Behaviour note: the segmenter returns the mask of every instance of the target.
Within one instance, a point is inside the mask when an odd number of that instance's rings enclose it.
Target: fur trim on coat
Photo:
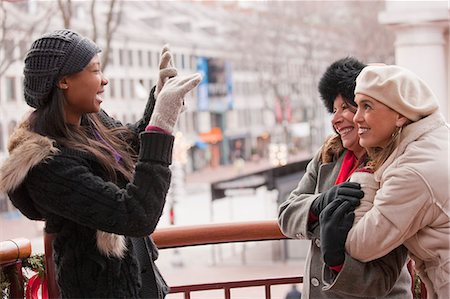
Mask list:
[[[59,149],[55,145],[55,141],[49,138],[30,131],[26,123],[22,123],[12,134],[8,145],[9,157],[5,162],[0,169],[0,192],[9,193],[15,191],[25,180],[29,171],[38,164],[43,163],[59,153]],[[124,236],[97,230],[96,237],[96,242],[98,250],[106,256],[111,257],[123,258],[127,249],[126,244],[126,240]],[[32,201],[30,198],[26,204],[32,205]],[[24,214],[28,217],[28,213]]]

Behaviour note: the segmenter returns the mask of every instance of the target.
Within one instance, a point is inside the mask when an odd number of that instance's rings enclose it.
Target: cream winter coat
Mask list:
[[[380,257],[402,244],[406,246],[416,263],[416,268],[419,275],[426,285],[429,299],[437,298],[442,299],[450,298],[450,211],[449,188],[450,184],[449,151],[449,126],[444,120],[440,113],[435,113],[405,127],[401,136],[400,144],[387,160],[375,174],[376,180],[380,182],[381,189],[375,195],[373,206],[350,231],[347,238],[346,247],[351,256],[362,261],[369,261]]]

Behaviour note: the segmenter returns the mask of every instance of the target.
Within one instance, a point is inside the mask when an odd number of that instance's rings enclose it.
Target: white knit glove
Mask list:
[[[183,106],[184,96],[198,85],[203,77],[198,73],[189,75],[181,77],[179,76],[174,77],[167,80],[161,90],[156,100],[155,108],[150,120],[149,125],[158,127],[172,134],[172,132]]]
[[[164,45],[161,52],[160,58],[159,71],[158,80],[156,86],[156,88],[154,94],[154,95],[156,99],[158,95],[166,82],[169,78],[177,76],[177,70],[174,66],[173,68],[172,59],[172,55],[171,53],[168,45]]]

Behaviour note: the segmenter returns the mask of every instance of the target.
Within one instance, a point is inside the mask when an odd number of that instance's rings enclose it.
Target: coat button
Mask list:
[[[318,287],[319,285],[320,284],[318,279],[314,277],[314,278],[311,279],[311,283],[314,287]]]
[[[319,247],[320,247],[321,244],[320,239],[316,239],[315,242],[316,246]]]
[[[303,237],[301,233],[298,233],[294,236],[298,239],[301,239]]]

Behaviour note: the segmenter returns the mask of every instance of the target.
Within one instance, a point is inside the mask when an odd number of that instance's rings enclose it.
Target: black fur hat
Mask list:
[[[354,100],[354,91],[356,84],[356,79],[360,72],[366,65],[352,57],[347,57],[336,61],[329,66],[319,81],[318,89],[323,102],[328,112],[332,113],[334,101],[338,95],[341,95],[344,101],[353,106],[357,106]]]

